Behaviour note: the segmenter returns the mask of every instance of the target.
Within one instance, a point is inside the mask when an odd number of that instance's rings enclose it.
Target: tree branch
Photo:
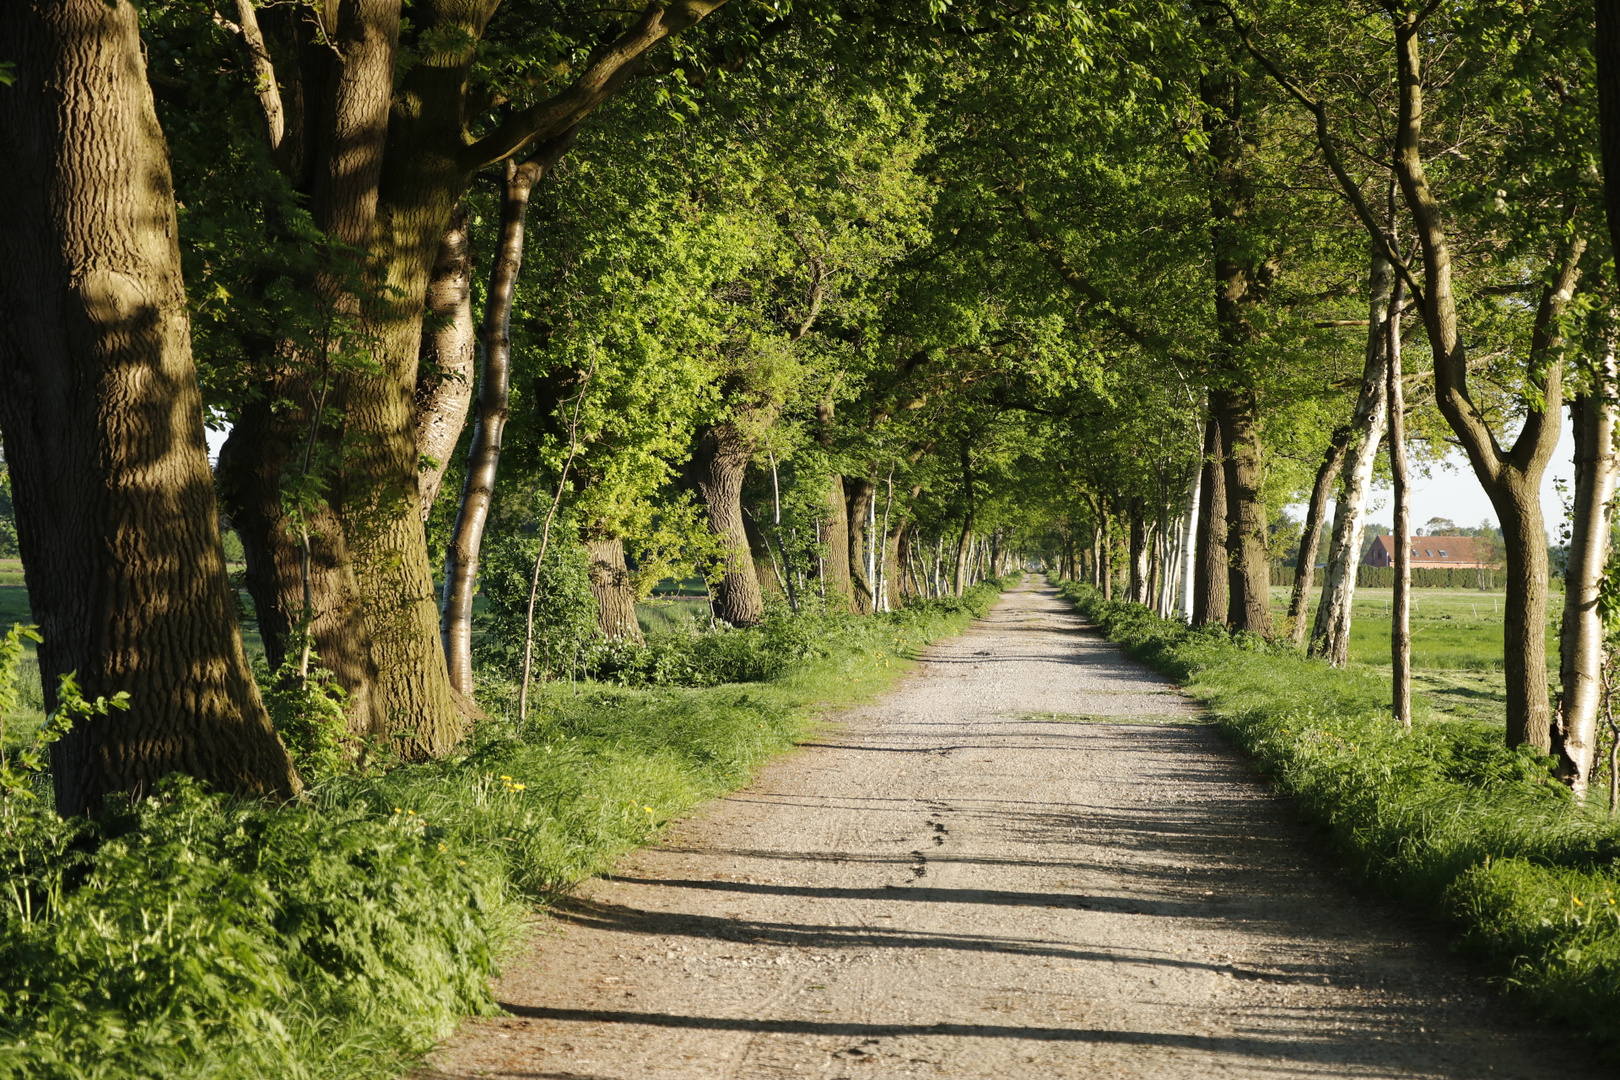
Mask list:
[[[1401,276],[1411,291],[1414,302],[1420,307],[1424,304],[1423,292],[1409,266],[1398,255],[1392,237],[1371,211],[1359,187],[1349,175],[1331,137],[1325,105],[1309,96],[1299,87],[1266,55],[1252,43],[1252,27],[1244,25],[1227,0],[1216,0],[1226,12],[1245,50],[1285,91],[1314,116],[1317,142],[1346,199],[1380,251]]]
[[[687,0],[674,4],[649,3],[632,27],[613,42],[592,52],[581,76],[565,90],[529,108],[508,116],[489,134],[469,144],[463,152],[463,164],[469,172],[508,158],[533,140],[550,138],[577,125],[622,86],[635,72],[651,49],[666,39],[690,27],[724,5],[727,0]]]
[[[279,170],[285,171],[285,114],[272,60],[258,22],[252,0],[236,0],[237,21],[225,19],[216,9],[214,16],[215,23],[237,39],[254,84],[254,91],[259,104],[266,140],[272,159]]]

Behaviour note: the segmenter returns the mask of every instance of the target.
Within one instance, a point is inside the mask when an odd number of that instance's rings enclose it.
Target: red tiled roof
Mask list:
[[[1410,539],[1411,566],[1446,566],[1477,567],[1483,565],[1477,545],[1477,538],[1466,536],[1415,536]],[[1395,541],[1393,535],[1382,535],[1375,538],[1375,547],[1368,552],[1369,560],[1379,544],[1385,552],[1393,553]]]

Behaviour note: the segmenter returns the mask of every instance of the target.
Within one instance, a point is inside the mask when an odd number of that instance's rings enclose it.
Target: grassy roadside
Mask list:
[[[456,759],[327,781],[298,804],[280,808],[213,797],[189,783],[170,782],[159,797],[88,820],[61,822],[38,802],[7,805],[0,833],[6,885],[0,905],[0,1078],[349,1078],[397,1076],[465,1015],[493,1009],[487,981],[533,907],[655,836],[665,822],[745,782],[759,763],[792,747],[825,713],[886,689],[926,643],[961,631],[993,601],[997,588],[984,584],[962,601],[932,602],[886,616],[787,616],[761,629],[701,636],[699,647],[677,646],[686,663],[769,674],[758,681],[707,686],[553,684],[527,726],[499,719],[483,725]]]
[[[1059,590],[1126,649],[1206,702],[1219,727],[1278,787],[1296,796],[1307,819],[1326,829],[1335,848],[1353,867],[1386,890],[1453,922],[1467,946],[1488,956],[1504,974],[1506,986],[1532,1000],[1545,1015],[1577,1025],[1612,1043],[1620,1034],[1620,823],[1602,810],[1577,808],[1537,755],[1502,747],[1500,725],[1444,718],[1422,705],[1411,732],[1394,727],[1389,717],[1387,676],[1365,670],[1335,670],[1290,649],[1230,637],[1218,628],[1194,630],[1137,605],[1103,600],[1089,587],[1066,581]]]

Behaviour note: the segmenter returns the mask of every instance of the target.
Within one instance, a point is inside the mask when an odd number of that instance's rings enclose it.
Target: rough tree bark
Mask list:
[[[45,638],[39,652],[47,709],[56,707],[57,676],[73,671],[87,696],[130,694],[130,709],[80,722],[51,749],[57,807],[64,816],[96,811],[114,793],[140,798],[169,772],[189,773],[224,791],[286,798],[299,790],[299,779],[271,726],[245,655],[223,557],[182,282],[168,153],[148,86],[136,10],[127,0],[58,0],[52,3],[0,5],[0,33],[17,80],[0,95],[0,311],[0,417],[32,612]]]
[[[744,523],[741,495],[746,469],[753,450],[730,424],[719,424],[700,431],[694,440],[692,456],[685,470],[686,482],[703,503],[710,531],[721,540],[724,561],[719,582],[711,587],[711,603],[714,617],[735,626],[753,626],[763,618],[763,600]]]
[[[1367,505],[1377,454],[1388,416],[1387,397],[1388,333],[1386,323],[1390,316],[1390,300],[1395,278],[1393,267],[1376,247],[1371,258],[1369,278],[1369,328],[1362,383],[1351,424],[1354,440],[1335,512],[1334,528],[1324,585],[1311,634],[1309,652],[1338,667],[1347,666],[1353,603]]]
[[[1206,422],[1197,528],[1193,594],[1192,626],[1225,625],[1228,609],[1228,580],[1226,534],[1226,495],[1224,454],[1218,422],[1212,417]]]
[[[1527,410],[1518,438],[1511,449],[1502,449],[1482,412],[1469,395],[1467,385],[1468,352],[1460,331],[1452,284],[1453,264],[1440,207],[1428,183],[1420,150],[1423,116],[1419,22],[1415,13],[1399,17],[1395,27],[1400,90],[1395,169],[1423,257],[1423,295],[1419,300],[1434,361],[1437,405],[1467,453],[1474,470],[1498,514],[1504,534],[1506,581],[1504,660],[1507,694],[1507,742],[1551,752],[1551,733],[1544,632],[1547,620],[1547,544],[1539,493],[1542,476],[1559,438],[1562,384],[1555,325],[1575,292],[1584,240],[1573,238],[1553,258],[1553,281],[1544,288],[1532,333],[1530,371],[1539,371],[1540,401]]]
[[[855,594],[849,557],[849,534],[844,479],[840,474],[832,474],[829,479],[821,525],[822,542],[826,552],[821,564],[822,581],[827,602],[836,610],[855,610]]]
[[[587,535],[584,539],[588,560],[588,576],[589,588],[596,603],[600,630],[608,640],[630,640],[638,643],[644,640],[636,615],[636,594],[626,563],[623,543],[620,537]]]
[[[334,521],[321,534],[332,550],[322,566],[315,634],[322,656],[358,700],[371,699],[369,733],[384,738],[407,759],[444,755],[460,740],[466,718],[446,664],[418,494],[413,402],[428,280],[450,217],[476,171],[568,131],[623,86],[652,48],[722,6],[720,1],[647,5],[625,21],[623,32],[593,50],[569,83],[548,99],[492,117],[478,137],[468,127],[478,117],[472,73],[492,7],[458,3],[412,5],[412,19],[420,40],[436,42],[399,74],[400,0],[351,0],[333,7],[329,21],[318,26],[300,7],[265,12],[283,24],[273,38],[274,79],[256,70],[265,100],[279,86],[287,147],[272,147],[323,233],[345,249],[363,252],[361,289],[344,273],[317,275],[312,292],[352,331],[344,348],[363,343],[372,365],[339,364],[341,348],[321,356],[276,355],[286,370],[268,377],[266,399],[294,402],[293,415],[277,413],[232,435],[239,445],[229,459],[245,472],[231,483],[259,513],[248,515],[245,536],[262,624],[284,623],[301,607],[302,583],[288,573],[288,529],[263,491],[262,475],[279,479],[298,444],[317,385],[326,390],[342,424],[319,424],[322,438],[343,453],[326,490]]]
[[[875,491],[874,481],[866,477],[845,477],[843,482],[846,504],[847,567],[850,578],[855,611],[860,614],[871,614],[875,609],[875,583],[869,580],[867,569],[868,557],[868,523]]]
[[[445,231],[429,277],[426,304],[430,322],[424,325],[416,380],[415,439],[419,455],[418,494],[421,518],[427,520],[438,495],[446,469],[460,437],[472,397],[476,340],[471,299],[473,264],[467,207],[464,202],[458,206]]]
[[[1242,81],[1236,74],[1212,72],[1200,81],[1211,164],[1210,207],[1216,318],[1219,342],[1213,361],[1215,382],[1209,393],[1210,412],[1219,424],[1226,471],[1227,533],[1229,586],[1228,623],[1234,629],[1270,636],[1268,517],[1263,499],[1264,464],[1261,440],[1260,408],[1246,354],[1257,336],[1247,311],[1262,302],[1275,267],[1256,258],[1252,243],[1253,183],[1246,171],[1248,139],[1245,131]]]

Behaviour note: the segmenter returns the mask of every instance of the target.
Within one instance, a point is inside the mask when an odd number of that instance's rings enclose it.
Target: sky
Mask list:
[[[1448,518],[1460,527],[1473,527],[1485,522],[1498,526],[1498,518],[1462,451],[1454,448],[1444,462],[1431,466],[1427,477],[1414,475],[1411,494],[1411,518],[1414,530],[1422,529],[1432,517]],[[1542,507],[1549,533],[1556,536],[1565,513],[1563,504],[1556,491],[1555,483],[1559,478],[1572,488],[1573,437],[1566,417],[1560,442],[1544,477],[1542,488]],[[1375,486],[1369,502],[1369,521],[1389,526],[1393,520],[1393,504],[1389,486]],[[1301,519],[1305,508],[1303,504],[1292,509],[1294,516]]]

